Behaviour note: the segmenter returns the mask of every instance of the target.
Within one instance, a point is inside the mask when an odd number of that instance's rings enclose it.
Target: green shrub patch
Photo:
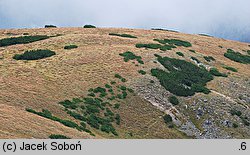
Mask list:
[[[208,62],[215,61],[215,59],[211,56],[204,56],[204,59]]]
[[[175,46],[171,45],[166,45],[156,44],[150,43],[152,44],[136,44],[136,47],[139,48],[154,49],[159,49],[163,51],[172,50],[172,48],[177,48]]]
[[[151,43],[149,44],[136,44],[136,47],[139,48],[154,49],[159,49],[163,51],[171,50],[177,46],[191,47],[192,46],[191,43],[185,41],[174,39],[165,39],[161,40],[159,39],[154,39],[154,41],[156,41],[160,43],[160,44]]]
[[[167,124],[172,122],[173,121],[171,116],[167,114],[163,116],[164,122]]]
[[[213,80],[213,76],[205,69],[201,67],[199,67],[194,64],[193,63],[182,60],[171,58],[166,57],[162,57],[157,55],[158,59],[158,60],[169,72],[159,69],[152,69],[151,72],[152,75],[158,78],[161,84],[165,89],[178,96],[191,96],[195,94],[197,92],[202,92],[206,94],[210,92],[206,87],[206,83],[212,80]]]
[[[178,33],[179,32],[175,30],[171,30],[159,28],[152,28],[151,30],[165,31]]]
[[[242,121],[245,126],[249,126],[250,124],[250,122],[249,122],[247,117],[240,117]]]
[[[68,45],[63,48],[65,49],[71,49],[78,48],[78,46],[76,45]]]
[[[144,48],[155,49],[159,49],[163,46],[160,44],[136,44],[136,47],[139,48]]]
[[[120,105],[121,104],[117,103],[114,105],[114,109],[119,109]]]
[[[250,64],[250,56],[241,54],[241,53],[233,51],[232,49],[228,49],[227,51],[228,52],[224,54],[225,57],[233,61],[245,64]]]
[[[62,105],[66,108],[71,109],[76,109],[77,107],[76,103],[77,105],[77,103],[69,101],[70,100],[66,100],[58,103]]]
[[[75,123],[69,120],[64,120],[59,118],[52,115],[51,112],[45,109],[42,110],[42,112],[38,112],[32,109],[27,109],[25,110],[31,113],[37,114],[38,115],[52,120],[55,121],[59,122],[64,125],[68,127],[75,128],[81,131],[81,128]]]
[[[209,72],[213,75],[216,76],[226,77],[229,75],[222,73],[220,73],[217,68],[211,68]]]
[[[239,117],[242,121],[245,126],[249,126],[250,124],[249,120],[248,122],[248,117],[244,116],[243,115],[241,111],[235,109],[231,109],[230,112],[232,116],[236,116],[235,115]]]
[[[162,40],[158,39],[154,39],[154,41],[156,41],[162,44],[166,44],[178,46],[189,47],[191,47],[193,45],[189,42],[176,39],[164,39]]]
[[[231,115],[234,115],[232,116],[237,115],[239,118],[242,114],[242,112],[238,110],[232,109],[230,111]]]
[[[45,25],[45,28],[57,28],[57,26],[53,25]]]
[[[84,28],[96,28],[96,26],[92,25],[84,25]]]
[[[209,37],[213,37],[211,35],[205,34],[197,34],[199,35]]]
[[[184,57],[184,54],[181,52],[176,52],[176,54],[182,57]]]
[[[232,124],[233,128],[238,128],[239,127],[238,124],[234,123],[233,122],[233,126]]]
[[[116,82],[112,81],[112,86],[109,84],[105,84],[105,87],[90,88],[87,93],[93,94],[83,98],[76,98],[71,101],[67,100],[59,103],[60,105],[64,106],[66,112],[72,117],[76,119],[81,121],[81,127],[80,125],[81,130],[87,132],[91,133],[91,131],[87,128],[91,127],[103,132],[110,133],[116,136],[118,135],[115,128],[114,129],[114,124],[120,125],[121,120],[120,116],[117,112],[120,107],[120,101],[127,98],[128,93],[133,93],[133,90],[122,85],[118,85]],[[122,75],[116,74],[116,78],[122,79]],[[112,105],[111,101],[116,103],[113,104]]]
[[[55,52],[48,50],[42,50],[41,49],[37,50],[27,51],[22,54],[16,54],[13,58],[13,59],[18,60],[37,60],[45,58],[50,57],[56,54]]]
[[[19,37],[5,38],[0,40],[0,47],[8,46],[12,45],[21,44],[26,44],[38,41],[43,40],[50,38],[50,36],[40,35],[36,35],[38,36],[23,36]]]
[[[124,57],[124,61],[127,62],[130,60],[137,60],[138,63],[143,64],[145,63],[142,61],[142,57],[140,56],[138,56],[133,53],[129,51],[128,51],[120,54],[119,55],[123,57]]]
[[[57,134],[53,134],[48,137],[51,139],[71,139],[69,137],[62,135]]]
[[[117,126],[118,125],[120,125],[121,119],[119,114],[116,114],[115,118]]]
[[[174,128],[173,120],[171,116],[167,114],[163,116],[163,119],[166,124],[167,124],[169,128]]]
[[[140,70],[137,72],[143,75],[146,75],[146,72],[143,70]]]
[[[178,98],[174,96],[170,96],[168,99],[168,101],[174,105],[178,105],[179,103],[179,102]]]
[[[128,38],[136,38],[138,37],[128,34],[119,34],[113,33],[109,33],[109,35],[114,36],[116,36]]]
[[[222,67],[233,72],[237,72],[239,71],[235,68],[228,66],[224,66]]]
[[[192,60],[198,63],[201,63],[197,58],[193,57],[191,57]]]
[[[118,136],[118,134],[115,129],[114,125],[120,125],[121,121],[121,118],[118,112],[121,104],[121,100],[126,99],[129,94],[135,93],[132,89],[127,87],[123,85],[119,85],[118,82],[112,81],[111,84],[107,84],[103,87],[90,88],[88,91],[89,94],[85,97],[78,98],[74,98],[71,100],[65,100],[58,103],[63,106],[65,111],[69,115],[75,119],[79,121],[79,123],[75,123],[74,121],[68,120],[64,120],[60,118],[53,116],[51,112],[47,110],[42,110],[42,112],[38,112],[32,109],[26,109],[27,111],[49,119],[59,122],[64,125],[69,127],[74,128],[80,131],[84,131],[94,135],[90,130],[92,128],[104,132]],[[67,138],[61,135],[54,135],[49,138]],[[122,75],[116,74],[115,77],[119,79],[123,79]]]
[[[119,74],[115,74],[115,78],[117,78],[121,80],[122,82],[126,82],[127,80],[120,75]]]

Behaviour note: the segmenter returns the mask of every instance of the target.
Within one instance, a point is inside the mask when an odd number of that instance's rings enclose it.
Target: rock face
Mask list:
[[[226,139],[233,138],[244,135],[233,134],[229,131],[233,129],[233,122],[237,122],[241,120],[230,114],[230,110],[233,106],[241,111],[246,111],[245,115],[250,118],[249,111],[243,106],[237,104],[236,100],[230,97],[215,92],[211,93],[212,97],[201,94],[197,94],[194,99],[191,103],[188,101],[193,99],[191,98],[187,99],[183,98],[183,103],[189,103],[191,104],[174,107],[168,100],[168,98],[171,94],[162,87],[159,82],[149,83],[148,81],[152,80],[152,77],[148,76],[146,78],[135,81],[132,84],[138,95],[147,100],[152,104],[167,114],[171,115],[173,121],[180,131],[184,132],[186,135],[200,139]],[[238,123],[242,125],[241,129],[245,134],[244,136],[250,137],[249,126],[245,126],[240,123]],[[193,118],[190,117],[190,110],[192,112]]]

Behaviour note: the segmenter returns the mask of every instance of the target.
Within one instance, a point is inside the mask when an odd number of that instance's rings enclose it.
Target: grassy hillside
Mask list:
[[[250,50],[249,44],[199,35],[192,35],[169,31],[129,29],[97,28],[59,28],[47,29],[28,29],[0,30],[0,43],[4,46],[0,46],[0,119],[3,123],[0,127],[0,138],[42,138],[57,137],[80,138],[223,138],[250,138],[250,113],[249,109],[250,99],[250,86],[249,56],[246,51]]]

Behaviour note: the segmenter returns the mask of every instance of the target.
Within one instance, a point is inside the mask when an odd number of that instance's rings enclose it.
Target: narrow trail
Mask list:
[[[213,90],[211,90],[211,92],[223,97],[224,98],[225,98],[230,101],[236,104],[240,104],[239,103],[230,97],[225,95]],[[242,104],[245,108],[249,109],[249,106],[243,103]]]
[[[230,97],[225,95],[213,90],[210,91],[218,95],[223,97],[232,102],[237,103],[235,100]]]

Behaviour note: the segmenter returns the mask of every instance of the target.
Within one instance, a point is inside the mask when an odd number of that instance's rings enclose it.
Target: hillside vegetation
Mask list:
[[[18,54],[14,55],[13,59],[20,60],[37,60],[45,58],[50,57],[56,54],[54,51],[47,50],[43,50],[39,49],[40,50],[36,50],[26,51],[22,54]]]
[[[12,45],[21,44],[26,44],[42,40],[47,39],[50,37],[48,36],[42,35],[38,35],[36,36],[23,36],[19,37],[5,38],[0,40],[0,47],[8,46]]]
[[[55,139],[88,138],[136,139],[205,138],[211,139],[218,138],[250,138],[250,97],[249,44],[237,42],[201,35],[192,35],[164,29],[145,30],[127,29],[99,28],[92,25],[76,28],[57,28],[52,25],[47,25],[46,28],[34,29],[24,29],[0,30],[0,79],[1,83],[0,100],[0,138],[47,138]]]

